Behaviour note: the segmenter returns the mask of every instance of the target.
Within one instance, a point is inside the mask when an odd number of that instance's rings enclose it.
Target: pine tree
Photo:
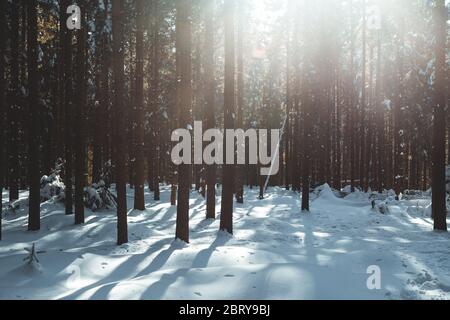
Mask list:
[[[64,102],[65,118],[64,127],[65,139],[64,143],[65,151],[64,181],[66,186],[65,193],[65,213],[68,215],[73,214],[73,135],[73,130],[70,129],[73,124],[73,103],[72,105],[73,98],[72,75],[72,35],[70,30],[65,26],[64,29],[61,40],[62,44],[62,52],[64,63],[63,70],[64,68]],[[66,24],[66,11],[69,5],[69,0],[61,0],[60,9],[60,18],[64,27]]]
[[[86,10],[85,1],[79,1],[78,5],[79,5],[81,12],[81,29],[77,31],[77,45],[76,68],[77,75],[76,106],[77,109],[75,117],[76,121],[74,148],[75,152],[75,224],[80,224],[84,223],[84,202],[85,172],[85,158],[86,154],[85,147],[85,130],[84,128],[86,119],[85,115],[86,111],[86,48],[85,48],[87,28],[86,17]]]
[[[176,108],[179,114],[179,128],[187,128],[190,120],[190,113],[192,105],[192,90],[191,81],[192,77],[191,54],[191,13],[192,7],[191,0],[177,0],[176,5],[176,57],[177,87],[176,100],[177,98]],[[181,164],[178,168],[178,186],[176,231],[176,238],[189,243],[189,198],[191,175],[191,165],[187,164]]]
[[[155,117],[158,118],[159,111],[160,75],[160,57],[159,53],[160,49],[160,24],[158,0],[152,0],[152,14],[153,18],[152,29],[153,35],[152,39],[153,41],[151,53],[151,76],[152,74],[150,93],[151,94],[150,101],[152,105],[152,109],[155,114]],[[159,120],[157,119],[153,123],[154,139],[154,143],[148,147],[153,149],[152,155],[153,154],[155,159],[160,159],[163,156],[161,142],[162,128]],[[153,164],[153,183],[154,201],[160,201],[160,184],[161,180],[160,161],[153,161],[154,159],[152,159]]]
[[[7,0],[0,0],[0,194],[2,196],[5,179],[5,151],[5,120],[6,116],[5,107],[5,89],[6,85],[5,76],[5,60],[4,53],[5,55],[6,33],[6,19],[5,15]],[[2,207],[0,204],[0,240],[2,240],[2,219],[3,215],[2,211]]]
[[[447,231],[447,225],[446,220],[447,216],[446,207],[445,168],[445,141],[446,115],[445,111],[446,105],[446,54],[447,32],[447,9],[445,6],[445,0],[438,0],[434,9],[436,44],[435,54],[436,58],[436,69],[435,92],[435,97],[433,113],[433,141],[432,156],[433,160],[432,167],[432,215],[434,219],[434,230]]]
[[[116,146],[115,149],[115,168],[117,199],[117,216],[118,220],[117,225],[117,244],[121,245],[128,242],[127,217],[126,184],[127,174],[126,170],[125,155],[124,97],[124,19],[124,2],[121,0],[112,0],[113,51],[114,85],[114,105],[115,137]]]
[[[136,74],[135,84],[136,96],[136,115],[135,138],[135,186],[134,209],[142,211],[145,210],[144,195],[144,184],[145,180],[144,165],[144,126],[143,122],[144,96],[143,67],[144,69],[144,47],[143,43],[144,33],[144,0],[137,0],[135,4],[136,6],[137,21],[136,36]]]
[[[206,110],[205,115],[206,119],[206,129],[213,129],[216,123],[215,118],[215,98],[216,86],[214,68],[214,14],[215,0],[208,0],[205,5],[205,30],[206,30],[204,55],[205,59],[204,64],[206,81],[205,82],[205,90]],[[216,219],[216,173],[217,169],[214,164],[207,167],[206,171],[206,183],[207,187],[206,198],[207,202],[206,207],[206,219]]]
[[[225,45],[225,69],[224,102],[224,130],[230,129],[234,129],[235,97],[235,38],[234,34],[235,0],[229,0],[224,3]],[[223,164],[222,189],[221,215],[220,224],[220,230],[233,234],[233,194],[235,170],[234,165],[228,164]],[[224,135],[224,159],[227,159],[226,147],[227,143],[226,135]]]
[[[28,80],[29,91],[28,96],[29,122],[29,165],[28,169],[30,189],[29,190],[29,205],[28,228],[31,231],[40,230],[40,180],[38,152],[38,142],[39,128],[38,115],[39,93],[39,82],[37,69],[38,65],[37,18],[37,4],[36,0],[30,0],[28,3],[28,28],[27,32]]]
[[[19,112],[21,107],[19,101],[19,30],[19,9],[20,3],[14,0],[11,4],[11,43],[10,92],[10,100],[8,113],[9,131],[8,147],[9,187],[9,198],[10,202],[18,199],[19,195],[19,157],[18,153],[19,137]]]
[[[243,129],[244,115],[244,58],[243,53],[244,47],[245,13],[245,0],[241,0],[239,3],[239,9],[237,35],[237,112],[236,128]],[[236,167],[236,199],[237,203],[244,203],[244,199],[243,176],[244,172],[243,170],[244,166],[240,165]]]

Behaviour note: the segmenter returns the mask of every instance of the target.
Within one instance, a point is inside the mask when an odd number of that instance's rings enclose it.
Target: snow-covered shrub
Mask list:
[[[49,176],[45,175],[41,178],[40,183],[40,194],[41,202],[43,202],[51,200],[55,202],[63,201],[65,197],[65,186],[61,178],[60,173],[63,167],[63,163],[60,159],[56,163],[54,168]]]
[[[109,189],[112,179],[112,168],[111,161],[107,161],[104,165],[103,168],[100,181],[91,185],[90,187],[85,188],[85,206],[93,211],[96,211],[104,209],[113,209],[117,207],[117,198]]]
[[[331,198],[338,197],[342,197],[341,193],[340,192],[336,190],[331,188],[329,184],[325,183],[325,184],[315,187],[312,192],[317,198],[318,196],[325,197],[333,197]]]
[[[94,184],[89,187],[85,188],[85,206],[93,211],[97,211],[103,209],[112,209],[117,207],[117,200],[115,195],[110,192],[103,180],[99,182]]]

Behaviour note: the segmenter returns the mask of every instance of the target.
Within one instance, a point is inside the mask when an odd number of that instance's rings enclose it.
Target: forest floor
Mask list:
[[[174,241],[176,208],[169,205],[169,187],[162,187],[162,201],[155,203],[146,189],[147,211],[129,211],[129,244],[116,247],[116,220],[114,212],[86,212],[86,223],[81,226],[73,226],[73,216],[65,216],[62,204],[43,203],[41,231],[26,232],[26,209],[7,213],[3,222],[3,239],[0,243],[0,299],[450,299],[450,234],[432,232],[432,222],[425,208],[431,203],[428,197],[413,200],[389,201],[389,214],[382,214],[372,209],[368,194],[354,193],[344,198],[337,198],[330,189],[326,189],[317,196],[313,195],[310,213],[299,213],[300,199],[298,194],[278,188],[270,188],[264,200],[257,200],[257,190],[246,190],[244,205],[236,205],[234,217],[234,236],[219,232],[219,219],[205,221],[205,200],[193,191],[190,202],[190,245]],[[367,268],[374,265],[379,266],[381,273],[381,289],[369,290],[367,286]],[[23,248],[30,248],[35,242],[39,264],[30,265],[22,260],[29,254]],[[128,190],[128,207],[133,206],[133,190]],[[7,193],[3,192],[3,204],[6,205]],[[217,212],[220,207],[220,197],[218,197]],[[27,194],[23,191],[21,197],[26,198]]]

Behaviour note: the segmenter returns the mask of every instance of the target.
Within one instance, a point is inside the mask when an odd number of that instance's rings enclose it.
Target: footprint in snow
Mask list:
[[[231,274],[228,274],[224,275],[224,277],[235,277],[235,275]]]
[[[194,294],[196,294],[197,296],[201,296],[203,295],[199,292],[194,292]]]

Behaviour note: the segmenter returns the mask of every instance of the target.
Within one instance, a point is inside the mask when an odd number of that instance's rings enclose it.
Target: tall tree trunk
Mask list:
[[[447,216],[446,207],[445,167],[445,141],[446,115],[445,111],[446,105],[446,64],[447,10],[445,6],[445,0],[436,0],[435,16],[436,32],[435,30],[436,40],[436,47],[435,51],[436,61],[435,101],[434,112],[432,155],[432,215],[434,219],[434,230],[447,231],[447,225],[446,220]]]
[[[8,146],[9,188],[9,200],[11,202],[19,198],[19,165],[20,165],[18,152],[19,136],[19,111],[21,107],[19,101],[19,8],[20,2],[14,0],[11,4],[11,63],[10,98],[10,106],[8,111],[9,133]]]
[[[180,128],[187,128],[190,120],[190,113],[192,105],[192,86],[191,82],[192,78],[191,43],[191,13],[192,7],[191,0],[177,0],[176,5],[176,50],[177,72],[177,101],[176,105],[179,116],[179,122]],[[188,243],[189,241],[189,198],[191,178],[191,164],[181,164],[178,169],[178,183],[179,187],[177,200],[176,238]]]
[[[205,115],[206,117],[207,129],[213,129],[216,123],[215,118],[215,96],[216,88],[214,68],[214,14],[215,0],[210,0],[206,2],[205,17],[205,28],[206,32],[205,43],[205,60],[204,64],[206,81],[205,80],[206,110]],[[206,168],[206,178],[207,190],[206,197],[207,201],[206,206],[206,219],[216,219],[216,214],[215,210],[216,204],[216,167],[213,163]]]
[[[65,213],[68,215],[73,213],[73,156],[72,152],[73,146],[73,130],[70,129],[73,125],[73,106],[72,101],[73,97],[72,88],[72,38],[71,31],[66,27],[64,30],[64,36],[62,42],[64,65],[64,94],[65,116],[65,176],[64,174],[66,188],[65,191]],[[66,11],[69,5],[69,0],[62,0],[60,10],[60,18],[65,26],[67,16]]]
[[[378,31],[377,50],[376,82],[375,95],[375,100],[376,110],[378,110],[378,135],[377,146],[378,144],[377,153],[378,158],[377,161],[378,164],[377,169],[377,188],[380,193],[384,192],[383,191],[384,185],[384,176],[385,170],[384,166],[385,162],[385,135],[384,128],[385,130],[384,119],[385,116],[384,111],[384,105],[382,105],[381,96],[382,77],[381,64],[382,55],[381,38],[381,31],[382,30]]]
[[[76,121],[75,134],[76,139],[75,140],[75,224],[80,224],[84,223],[84,189],[86,181],[85,170],[85,157],[86,153],[85,146],[85,130],[84,128],[86,119],[85,114],[87,94],[86,89],[86,38],[87,28],[85,7],[85,1],[79,1],[78,4],[81,10],[81,29],[77,31],[77,66],[76,64],[77,72],[77,111],[75,117]]]
[[[360,108],[361,110],[360,127],[360,185],[364,192],[368,190],[367,176],[366,169],[366,162],[370,161],[366,157],[366,99],[366,46],[366,0],[363,0],[362,39],[362,72],[361,95]]]
[[[145,172],[144,171],[144,126],[143,122],[144,114],[143,110],[144,108],[144,84],[143,80],[144,56],[144,47],[143,43],[144,31],[144,0],[137,0],[136,3],[137,25],[136,34],[136,89],[136,97],[135,101],[136,105],[136,109],[135,144],[135,185],[134,208],[136,210],[145,210],[144,195]]]
[[[356,113],[354,101],[354,53],[355,50],[354,45],[354,29],[353,6],[353,0],[350,0],[350,39],[351,43],[350,56],[350,114],[350,163],[351,161],[350,168],[351,192],[355,191],[356,164],[356,152],[355,148],[356,140],[355,124],[356,118]]]
[[[239,8],[237,38],[237,120],[236,127],[239,129],[243,129],[244,115],[244,58],[243,54],[244,38],[245,9],[245,0],[239,0]],[[243,184],[244,166],[239,164],[236,168],[236,184],[235,188],[236,194],[236,201],[241,204],[244,203],[244,193]]]
[[[159,116],[159,96],[160,74],[160,57],[159,53],[160,47],[160,27],[158,5],[158,0],[153,0],[152,13],[154,18],[153,29],[153,39],[152,62],[151,64],[152,68],[151,90],[152,96],[150,101],[153,105],[152,109],[157,117]],[[162,155],[161,148],[161,133],[162,127],[158,119],[154,123],[154,144],[149,148],[153,147],[155,159],[159,159]],[[154,201],[160,201],[160,184],[161,178],[160,165],[160,161],[155,161],[153,167],[153,183]]]
[[[3,188],[5,183],[5,126],[6,113],[5,110],[5,91],[6,87],[5,74],[5,61],[4,56],[6,44],[7,39],[5,29],[6,31],[6,24],[5,15],[6,7],[8,3],[7,0],[0,0],[0,199],[2,199]],[[2,240],[2,219],[3,215],[2,210],[2,205],[0,205],[0,240]]]
[[[38,153],[39,117],[38,113],[39,103],[39,82],[37,69],[38,65],[38,45],[37,41],[38,37],[37,30],[37,4],[36,0],[30,0],[28,3],[28,34],[27,32],[28,77],[29,97],[28,95],[29,117],[29,183],[30,185],[29,202],[28,230],[34,231],[40,229],[40,178]]]
[[[225,29],[224,33],[225,43],[225,76],[224,99],[224,129],[234,129],[234,120],[233,115],[235,111],[235,35],[234,21],[235,13],[235,0],[229,0],[224,3],[224,15]],[[233,190],[234,172],[235,170],[234,165],[228,164],[224,164],[222,181],[223,185],[222,190],[220,229],[231,234],[233,233]],[[224,135],[224,160],[226,161],[227,158],[226,149],[227,142],[226,135]]]
[[[291,82],[291,40],[290,23],[290,19],[287,19],[286,36],[286,113],[285,138],[285,151],[284,149],[285,157],[285,186],[286,190],[290,190],[291,182],[292,167],[291,160],[291,150],[290,146],[291,140],[291,117],[292,105]],[[292,0],[288,4],[290,9],[292,6]]]
[[[116,177],[117,203],[117,216],[118,220],[117,225],[117,244],[120,245],[128,242],[126,185],[127,173],[125,159],[125,133],[124,118],[125,114],[124,109],[124,22],[124,1],[120,0],[113,0],[112,4],[113,12],[113,26],[112,30],[113,34],[114,84],[114,93],[115,97],[114,102],[114,109],[116,129],[116,135],[115,139],[116,143],[115,158]]]
[[[100,181],[102,173],[103,164],[107,158],[107,145],[106,136],[108,129],[108,113],[106,100],[109,92],[103,87],[108,80],[108,75],[107,62],[107,48],[106,39],[107,35],[105,31],[108,7],[108,1],[103,1],[104,11],[98,10],[95,23],[96,33],[96,45],[95,66],[96,70],[95,81],[95,90],[96,100],[94,116],[95,126],[94,125],[93,148],[93,156],[92,173],[93,181],[96,182]]]

